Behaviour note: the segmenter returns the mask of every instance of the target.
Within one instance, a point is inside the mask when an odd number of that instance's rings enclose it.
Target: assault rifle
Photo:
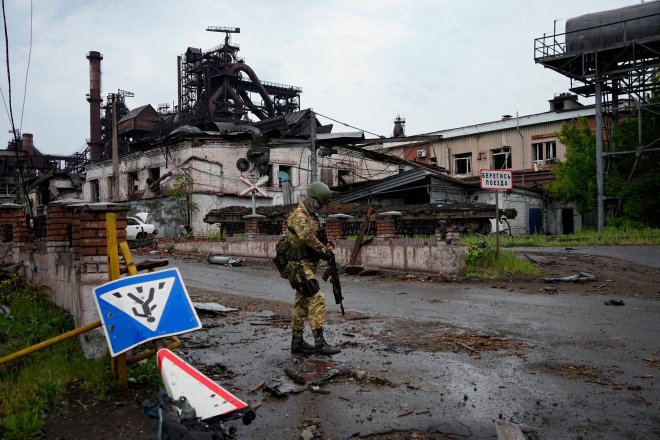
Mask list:
[[[336,262],[334,252],[329,252],[330,256],[327,261],[328,267],[322,276],[323,281],[328,281],[329,278],[333,288],[333,292],[336,304],[339,304],[343,316],[345,313],[343,305],[343,298],[338,268]],[[327,231],[322,227],[317,233],[317,237],[322,243],[326,244],[331,243],[327,236]]]
[[[334,253],[330,252],[330,256],[328,260],[328,267],[321,278],[326,282],[330,277],[330,281],[333,287],[333,292],[335,300],[335,303],[340,305],[341,311],[343,316],[345,314],[343,304],[343,299],[341,287],[338,270],[335,258]]]

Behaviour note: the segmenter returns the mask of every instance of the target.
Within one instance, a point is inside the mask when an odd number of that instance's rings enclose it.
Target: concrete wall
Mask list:
[[[440,274],[460,274],[465,267],[467,248],[457,244],[457,240],[447,238],[451,231],[438,230],[434,237],[409,239],[395,237],[395,216],[377,216],[378,236],[376,240],[362,247],[355,264],[377,269],[422,272]],[[198,254],[206,254],[210,253],[235,257],[271,259],[275,257],[275,246],[281,235],[270,236],[257,234],[259,219],[248,219],[245,228],[247,234],[243,237],[231,237],[224,241],[198,241],[174,243],[175,249],[179,251]],[[340,218],[332,218],[325,223],[328,236],[336,245],[335,251],[337,262],[343,265],[348,264],[355,242],[341,236],[341,222],[347,220]]]
[[[438,243],[434,240],[424,242],[417,239],[395,239],[391,241],[377,241],[363,246],[355,264],[371,268],[399,271],[421,272],[436,274],[459,274],[465,267],[465,258],[467,250],[465,246],[450,245],[443,242]],[[183,252],[205,254],[210,253],[238,258],[266,258],[271,259],[275,257],[275,246],[280,236],[258,236],[253,239],[218,241],[200,241],[175,243],[175,250]],[[343,266],[348,263],[355,241],[351,240],[337,240],[335,252],[337,262]]]

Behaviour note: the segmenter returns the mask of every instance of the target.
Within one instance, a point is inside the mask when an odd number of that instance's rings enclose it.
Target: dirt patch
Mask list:
[[[45,425],[43,430],[44,438],[55,440],[85,440],[89,439],[104,440],[113,440],[117,439],[134,440],[157,437],[158,421],[146,415],[140,408],[140,403],[146,399],[154,399],[157,395],[157,390],[141,387],[113,393],[104,400],[98,400],[90,393],[72,384],[63,399],[45,419]]]
[[[390,320],[388,328],[375,335],[375,339],[382,343],[399,347],[407,347],[411,349],[432,352],[452,351],[456,353],[463,352],[478,356],[485,351],[496,351],[519,352],[524,349],[524,342],[517,340],[511,340],[489,335],[480,335],[472,334],[468,330],[439,324],[435,322],[419,322],[396,320]]]
[[[443,433],[433,432],[435,433],[415,431],[403,431],[393,430],[388,432],[378,433],[373,433],[361,435],[359,434],[355,437],[351,437],[356,439],[379,440],[449,440],[455,438],[457,438]]]
[[[546,283],[542,279],[518,281],[513,280],[509,283],[497,283],[506,285],[501,287],[514,287],[532,293],[541,292],[551,294],[557,294],[566,291],[582,293],[588,295],[605,295],[609,298],[635,297],[660,300],[660,270],[649,267],[639,266],[632,263],[607,257],[578,254],[520,252],[521,256],[528,259],[548,272],[548,277],[560,277],[574,275],[581,272],[585,272],[594,275],[594,281],[577,283],[565,282]]]

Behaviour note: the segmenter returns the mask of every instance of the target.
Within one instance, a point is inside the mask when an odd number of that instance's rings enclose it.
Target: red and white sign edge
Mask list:
[[[480,188],[487,190],[513,190],[513,176],[511,170],[504,170],[484,169],[480,169]],[[484,178],[483,176],[484,172],[489,172],[505,174],[508,176],[509,185],[505,186],[491,186],[484,183]]]
[[[204,420],[245,408],[247,404],[223,388],[168,349],[160,349],[157,355],[158,365],[168,396],[176,401],[184,395],[189,403],[195,410],[197,417]]]

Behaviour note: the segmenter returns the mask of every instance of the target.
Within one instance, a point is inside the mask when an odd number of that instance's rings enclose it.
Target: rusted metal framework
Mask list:
[[[534,40],[534,61],[571,79],[571,91],[586,97],[594,97],[596,106],[596,137],[598,208],[598,230],[604,227],[605,213],[604,174],[606,167],[604,160],[607,156],[625,153],[616,151],[616,146],[611,143],[605,144],[602,132],[609,121],[616,125],[620,110],[632,111],[645,109],[657,114],[658,109],[648,102],[652,90],[657,91],[658,83],[653,80],[660,70],[660,2],[654,1],[621,8],[584,15],[566,20],[566,33],[548,35]],[[657,150],[656,140],[646,145],[640,145],[635,152],[638,158],[644,153]],[[625,105],[620,105],[625,96],[629,102]]]
[[[240,28],[218,27],[208,27],[206,31],[225,32],[224,44],[205,50],[189,47],[186,52],[178,58],[179,70],[179,122],[184,123],[197,124],[209,122],[247,120],[249,112],[260,120],[297,111],[300,107],[300,87],[261,81],[251,67],[244,63],[243,59],[238,56],[239,46],[230,40],[230,34],[240,32]],[[255,94],[260,100],[255,99]]]

